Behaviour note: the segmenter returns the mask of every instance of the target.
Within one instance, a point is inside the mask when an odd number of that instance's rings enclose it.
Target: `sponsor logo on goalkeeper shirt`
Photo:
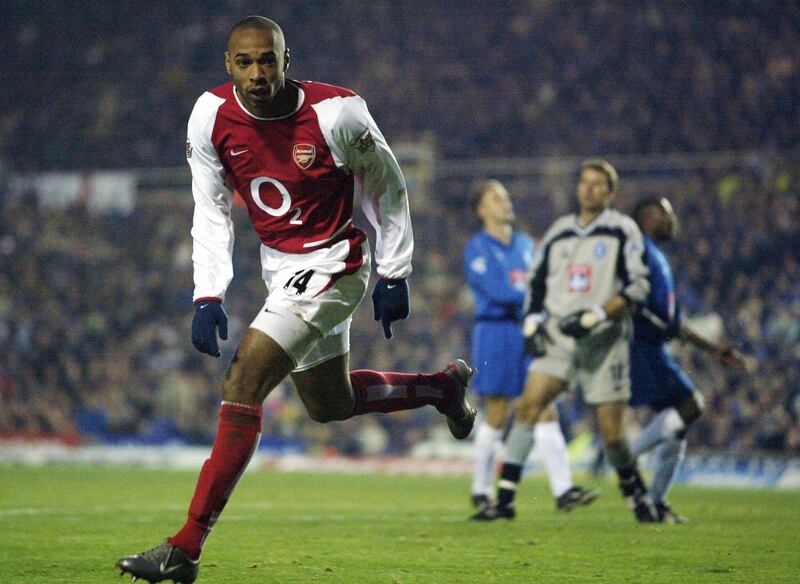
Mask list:
[[[575,265],[570,265],[568,272],[568,291],[575,293],[584,293],[590,291],[591,287],[591,281],[592,269],[591,265],[585,264],[579,264]]]

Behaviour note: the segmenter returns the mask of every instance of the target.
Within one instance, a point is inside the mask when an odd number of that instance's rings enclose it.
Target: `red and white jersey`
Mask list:
[[[377,234],[375,256],[378,274],[386,278],[405,278],[410,274],[413,240],[405,182],[397,162],[361,97],[346,89],[321,83],[285,80],[299,90],[297,110],[282,118],[258,118],[245,109],[230,82],[203,94],[196,103],[188,123],[187,158],[193,175],[192,187],[195,204],[192,228],[195,298],[214,297],[223,299],[232,277],[233,224],[231,218],[232,188],[238,191],[245,200],[251,222],[265,247],[282,253],[303,254],[327,248],[347,239],[353,248],[361,245],[366,235],[352,225],[354,197],[360,195],[362,208]]]

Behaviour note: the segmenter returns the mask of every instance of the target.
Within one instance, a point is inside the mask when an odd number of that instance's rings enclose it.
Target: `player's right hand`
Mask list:
[[[525,350],[531,357],[539,357],[545,354],[547,345],[551,340],[544,326],[547,319],[547,313],[545,312],[527,314],[523,324],[523,335],[525,338]]]
[[[741,368],[749,370],[751,369],[747,362],[746,358],[737,350],[731,345],[724,345],[715,350],[715,356],[722,365],[729,368]]]
[[[219,329],[219,337],[223,340],[227,340],[228,336],[227,323],[227,315],[220,300],[212,299],[201,299],[195,303],[195,311],[192,323],[192,343],[198,351],[218,358],[221,354],[218,346],[217,335],[217,329]]]

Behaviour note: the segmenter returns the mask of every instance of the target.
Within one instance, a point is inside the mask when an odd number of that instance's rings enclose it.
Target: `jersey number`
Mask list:
[[[283,184],[279,181],[270,177],[259,177],[251,181],[251,195],[256,205],[262,210],[272,216],[279,217],[286,215],[290,211],[291,205],[291,195]],[[260,195],[260,187],[265,183],[271,183],[278,191],[282,197],[282,203],[278,208],[272,207],[265,204]],[[290,224],[299,225],[303,223],[300,217],[302,210],[299,206],[294,209],[294,214],[290,220]]]
[[[299,270],[293,274],[285,284],[283,288],[287,289],[291,286],[295,288],[297,295],[303,294],[306,290],[309,282],[314,273],[314,270]]]

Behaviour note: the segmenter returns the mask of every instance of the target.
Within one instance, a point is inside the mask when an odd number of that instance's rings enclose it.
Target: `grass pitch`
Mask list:
[[[518,519],[485,524],[468,523],[468,478],[277,473],[259,470],[246,474],[206,546],[198,582],[361,583],[405,584],[409,583],[636,582],[658,583],[721,582],[800,582],[800,494],[795,492],[751,491],[676,488],[672,498],[674,506],[693,520],[685,526],[640,525],[635,523],[612,483],[603,484],[603,496],[590,507],[563,514],[557,513],[545,483],[537,478],[524,481],[518,498]],[[114,568],[116,558],[151,547],[181,526],[197,473],[128,468],[0,466],[0,583],[122,582]]]

